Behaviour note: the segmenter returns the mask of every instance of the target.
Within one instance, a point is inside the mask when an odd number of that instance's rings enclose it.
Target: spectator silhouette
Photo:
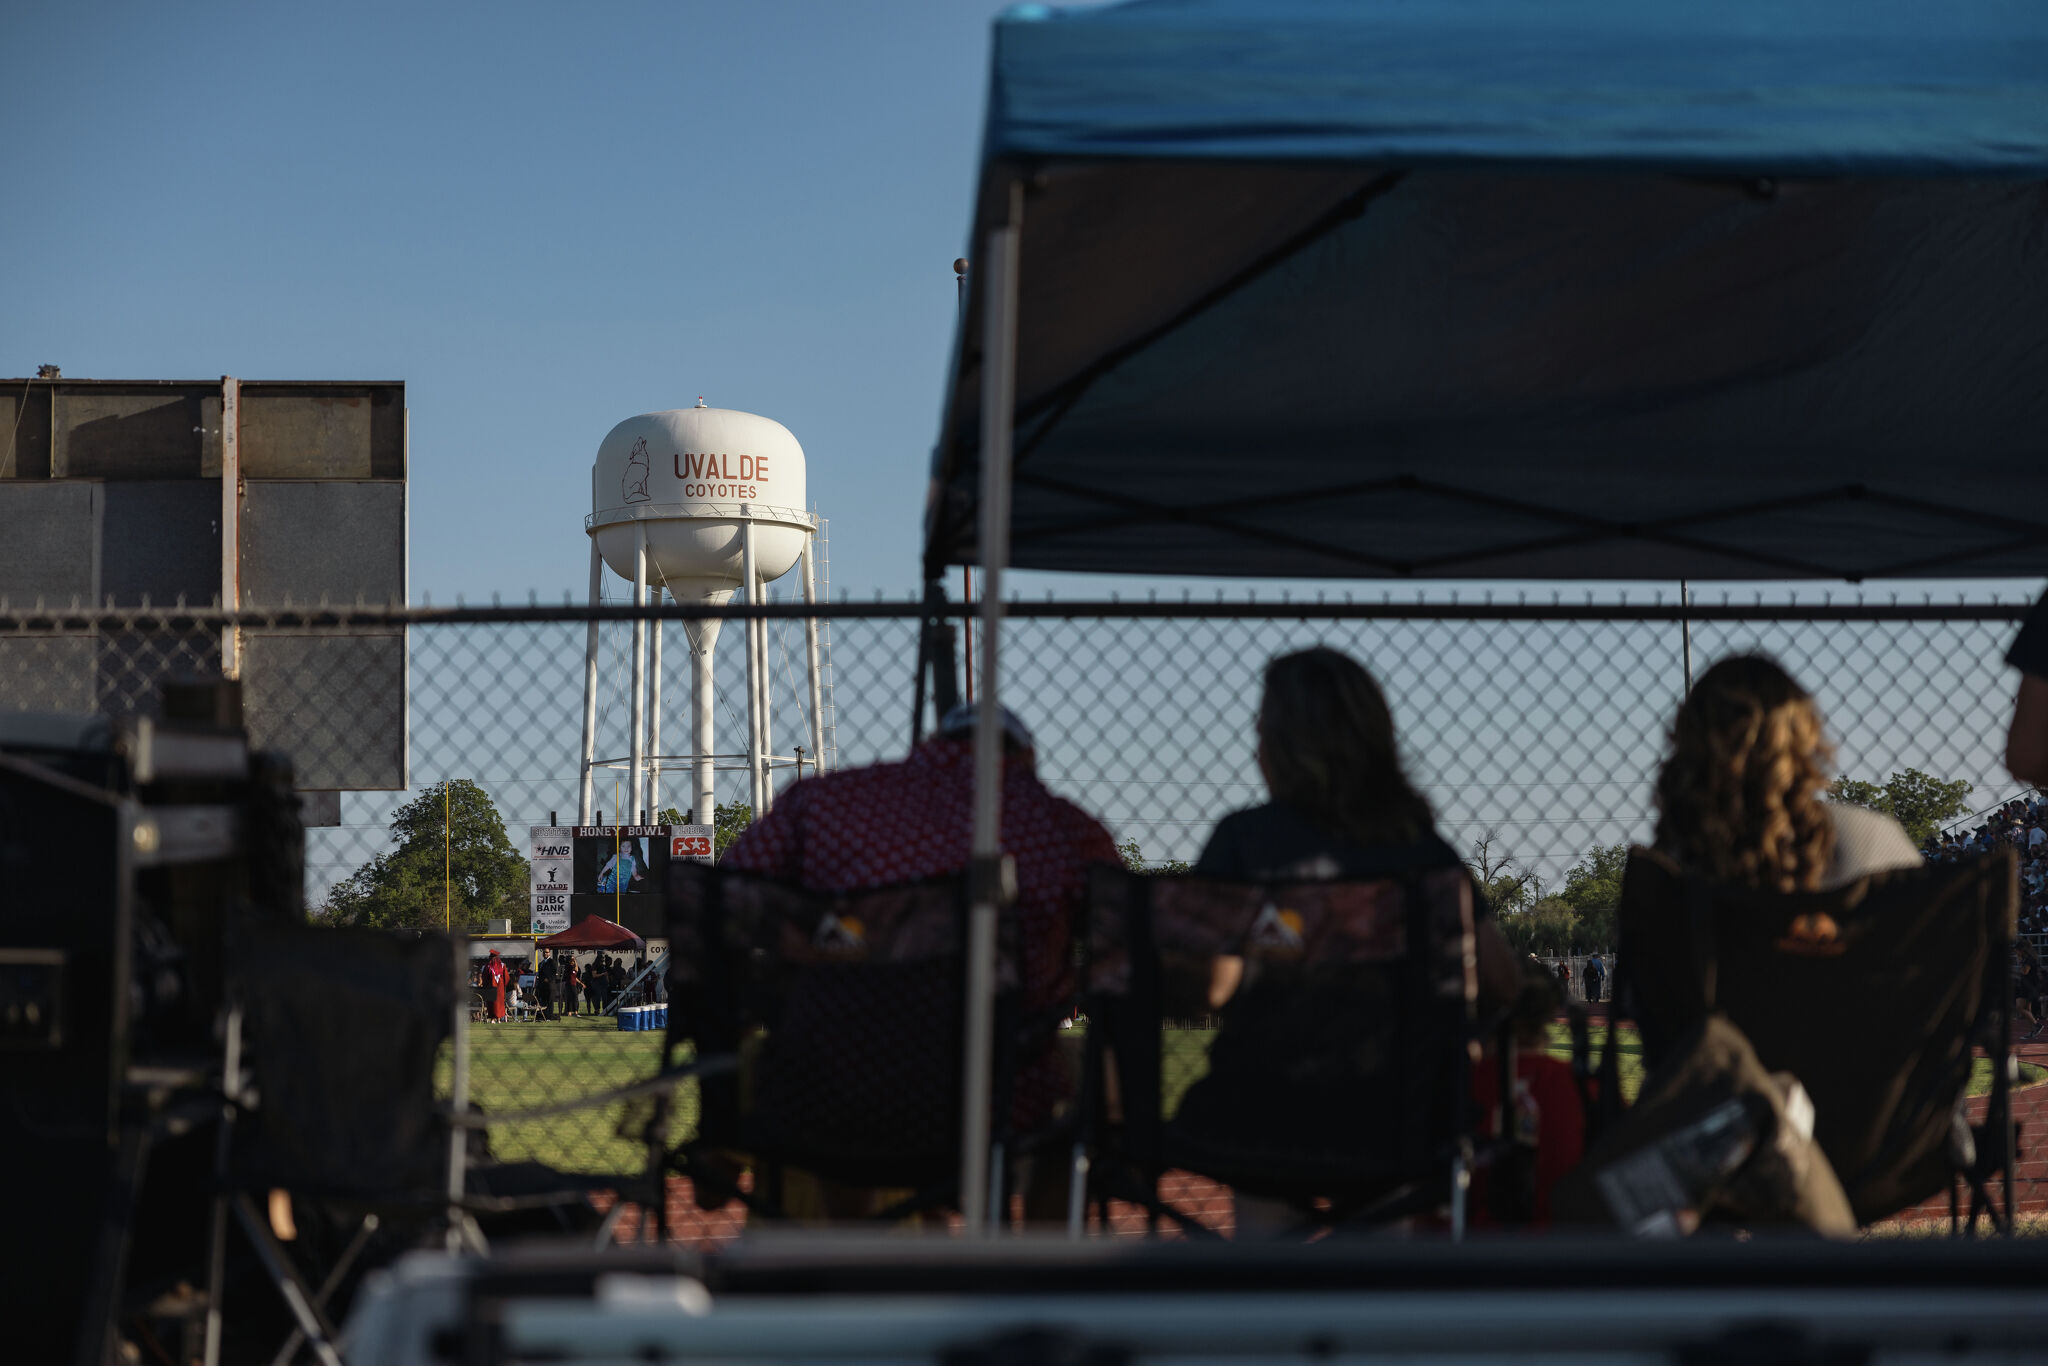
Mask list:
[[[784,791],[769,814],[745,830],[720,861],[727,868],[777,877],[819,892],[865,890],[964,872],[970,863],[972,833],[974,705],[950,710],[934,737],[917,746],[906,759],[805,778]],[[1116,861],[1115,845],[1105,828],[1074,804],[1054,795],[1036,776],[1034,739],[1018,718],[1005,709],[1000,842],[1016,865],[1022,1009],[1033,1012],[1055,1005],[1071,994],[1072,929],[1085,899],[1087,865]],[[1058,1050],[1049,1046],[1034,1057],[1019,1059],[1011,1122],[1022,1131],[1040,1126],[1070,1088]],[[815,1204],[803,1212],[787,1179],[784,1188],[792,1211],[831,1217],[857,1216],[887,1204],[886,1196],[819,1187]],[[1033,1214],[1056,1218],[1062,1213],[1051,1181],[1027,1182]],[[936,1020],[932,1028],[958,1029],[958,1021]]]

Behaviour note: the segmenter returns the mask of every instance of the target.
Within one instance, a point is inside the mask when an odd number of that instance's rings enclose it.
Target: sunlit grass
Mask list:
[[[620,1031],[612,1017],[582,1017],[546,1022],[473,1023],[469,1025],[471,1100],[487,1115],[508,1114],[609,1091],[652,1076],[661,1066],[662,1034]],[[513,1123],[492,1123],[489,1132],[493,1156],[502,1161],[536,1161],[563,1171],[609,1174],[644,1171],[645,1155],[638,1143],[615,1134],[628,1102],[617,1101],[563,1114]],[[670,1141],[686,1136],[696,1119],[697,1091],[692,1080],[677,1085]],[[450,1071],[445,1052],[438,1080],[445,1093]]]

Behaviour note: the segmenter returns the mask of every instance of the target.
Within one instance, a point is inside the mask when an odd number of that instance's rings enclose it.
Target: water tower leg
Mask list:
[[[632,627],[629,720],[629,773],[626,788],[626,809],[619,813],[619,824],[632,824],[638,820],[637,813],[644,804],[645,724],[647,623],[643,616],[635,616]],[[632,602],[636,609],[643,609],[647,600],[648,556],[646,529],[643,522],[638,528],[635,552]]]
[[[773,807],[775,792],[772,755],[774,750],[772,722],[773,704],[773,673],[769,642],[770,623],[764,619],[755,622],[759,669],[759,695],[758,700],[763,780],[761,812],[765,814]],[[760,586],[760,599],[764,604],[769,600],[768,585],[764,578]]]
[[[600,624],[594,617],[587,625],[581,766],[578,825],[591,824],[593,809],[593,764],[595,747]],[[595,537],[591,537],[589,580],[589,605],[594,608],[600,604],[603,564]]]
[[[756,619],[750,618],[744,622],[743,638],[745,646],[749,730],[748,737],[748,757],[751,807],[757,818],[765,813],[760,714],[758,705],[760,672],[756,648]],[[744,590],[749,607],[758,604],[761,596],[752,523],[742,522],[742,549]]]
[[[815,771],[822,774],[824,770],[824,727],[822,713],[822,685],[819,622],[814,614],[805,618],[805,634],[809,715],[809,738]],[[818,600],[814,560],[815,532],[806,535],[802,555],[803,588],[805,603],[815,609]]]
[[[715,701],[713,668],[715,643],[720,621],[703,619],[690,634],[692,657],[693,717],[692,747],[695,757],[695,821],[704,824],[714,824],[716,807],[715,767]]]
[[[651,640],[648,715],[647,805],[652,822],[658,823],[661,806],[661,754],[664,622],[657,619],[650,622]],[[656,584],[650,590],[651,605],[657,608],[663,605],[665,594],[663,586]]]

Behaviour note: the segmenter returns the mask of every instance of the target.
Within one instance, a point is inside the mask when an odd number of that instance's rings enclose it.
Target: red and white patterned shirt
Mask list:
[[[783,879],[817,891],[850,891],[889,886],[967,870],[971,859],[973,759],[970,741],[933,738],[918,746],[907,759],[803,779],[781,794],[769,815],[750,826],[720,860],[722,866]],[[1107,829],[1074,804],[1054,795],[1037,779],[1030,753],[1012,751],[1005,756],[1000,843],[1016,863],[1024,1002],[1027,1010],[1054,1003],[1070,989],[1071,935],[1086,889],[1086,866],[1117,861],[1115,845]]]

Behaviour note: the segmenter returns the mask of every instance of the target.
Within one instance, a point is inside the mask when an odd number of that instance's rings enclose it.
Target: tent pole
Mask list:
[[[998,915],[1010,883],[1000,843],[1003,742],[997,678],[1002,574],[1007,561],[1019,262],[1023,195],[1020,180],[1008,183],[1006,219],[989,231],[983,260],[985,329],[982,386],[979,557],[984,570],[980,608],[982,676],[974,737],[973,835],[966,993],[960,1207],[968,1235],[988,1234],[990,1114]]]
[[[1681,702],[1691,694],[1693,679],[1693,673],[1689,610],[1689,586],[1686,580],[1680,579],[1682,649],[1682,659],[1684,690],[1681,696]]]

